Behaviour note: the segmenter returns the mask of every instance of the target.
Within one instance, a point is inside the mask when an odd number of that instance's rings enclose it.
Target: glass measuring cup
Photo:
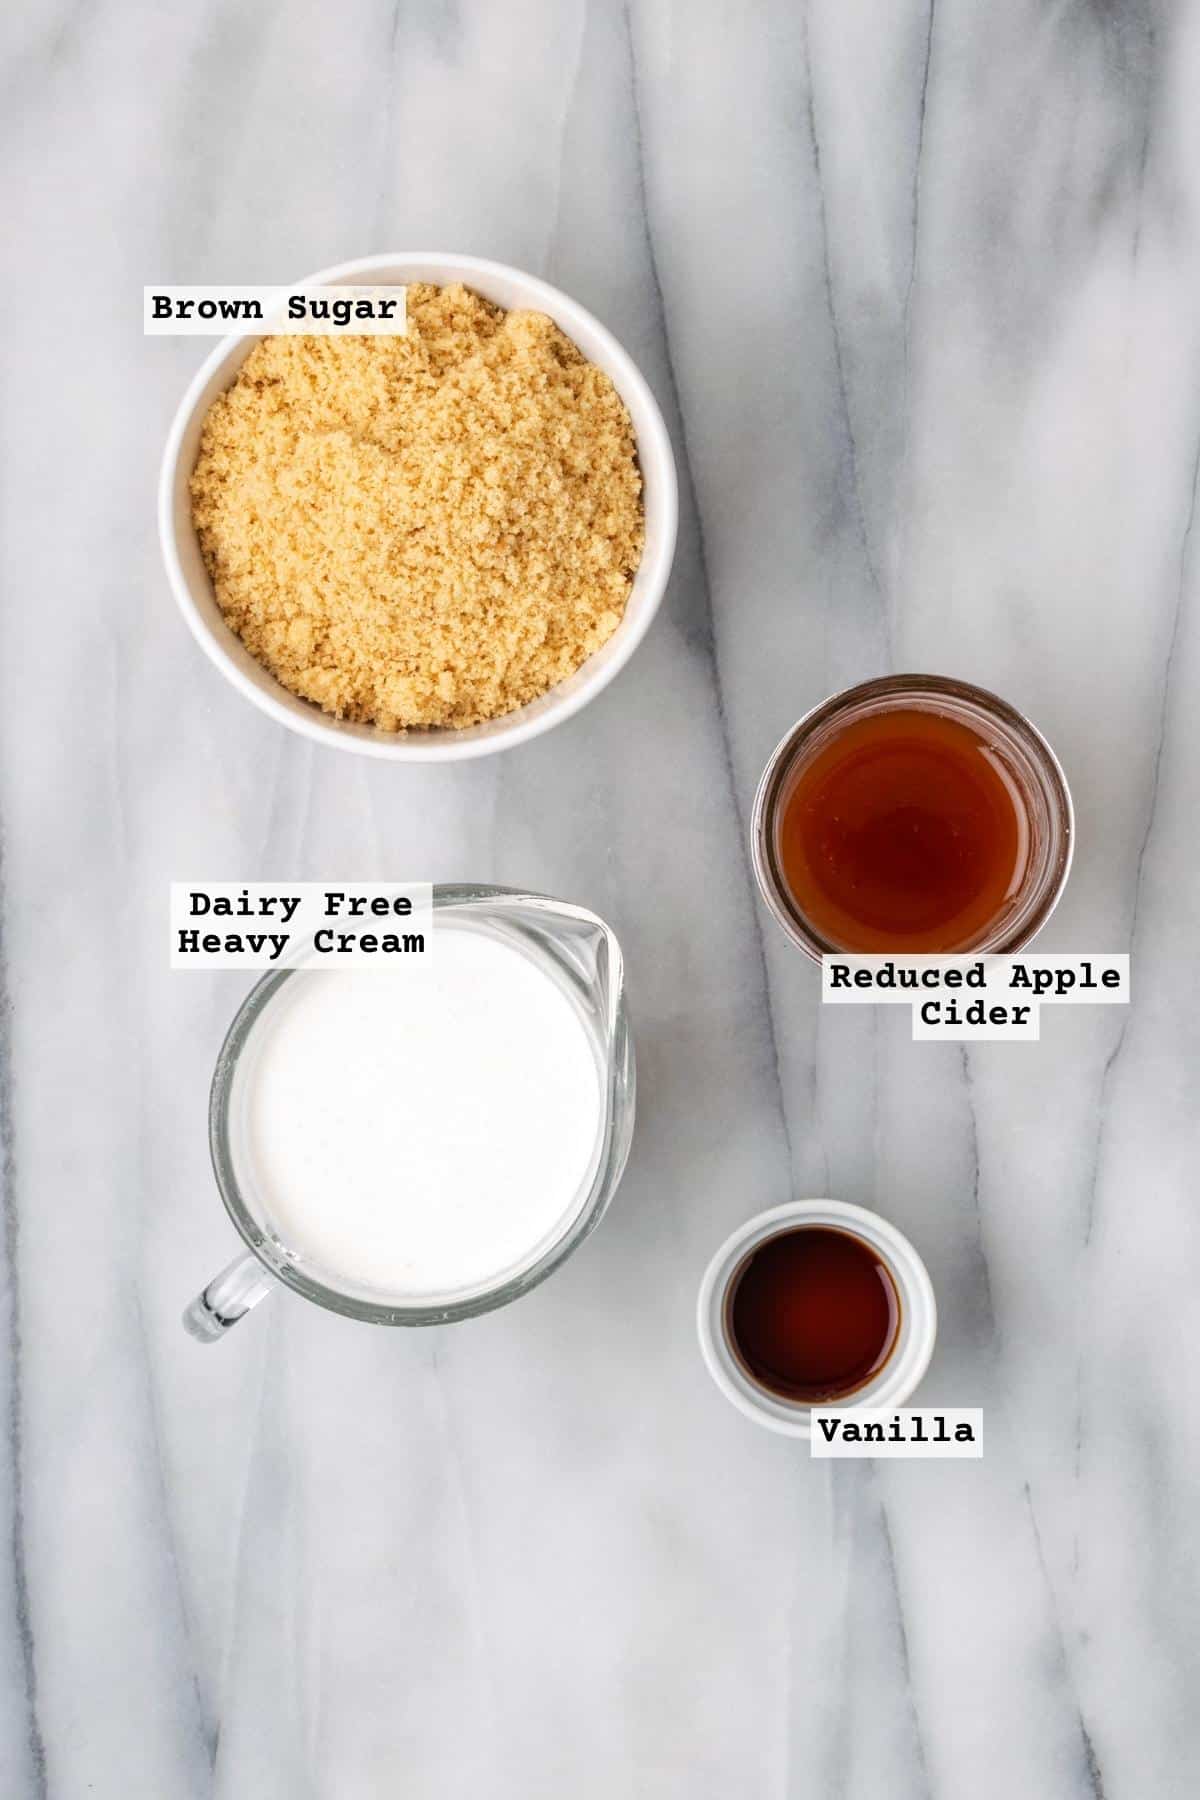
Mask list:
[[[571,1000],[590,1038],[600,1077],[601,1118],[597,1145],[580,1191],[565,1212],[557,1235],[522,1265],[493,1280],[442,1298],[392,1296],[321,1269],[274,1232],[265,1198],[245,1173],[231,1101],[239,1062],[266,1007],[283,983],[302,971],[291,969],[270,972],[251,990],[234,1017],[217,1060],[210,1094],[209,1135],[213,1170],[225,1207],[248,1248],[208,1283],[184,1312],[184,1325],[199,1341],[213,1342],[280,1283],[329,1310],[373,1324],[426,1326],[471,1317],[509,1303],[547,1277],[598,1224],[616,1189],[628,1157],[635,1115],[635,1062],[625,1003],[623,961],[617,938],[603,920],[585,909],[528,892],[484,886],[438,885],[433,888],[434,924],[455,922],[503,941],[538,965]]]

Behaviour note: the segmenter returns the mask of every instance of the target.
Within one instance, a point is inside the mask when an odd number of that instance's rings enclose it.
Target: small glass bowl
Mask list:
[[[1019,886],[987,926],[972,939],[947,948],[946,954],[971,953],[1011,954],[1028,944],[1049,918],[1064,888],[1075,844],[1073,807],[1065,775],[1050,745],[1033,724],[1009,704],[988,691],[948,677],[904,673],[868,681],[830,697],[799,720],[779,743],[762,776],[754,804],[751,832],[752,860],[763,899],[790,939],[814,959],[846,952],[846,947],[827,940],[805,917],[784,878],[779,847],[779,828],[785,806],[800,770],[850,723],[900,709],[932,711],[959,721],[981,735],[1004,761],[1024,800],[1030,835],[1026,870]]]

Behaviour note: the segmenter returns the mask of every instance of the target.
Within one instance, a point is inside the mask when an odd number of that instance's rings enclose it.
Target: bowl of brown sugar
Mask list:
[[[294,731],[336,747],[396,761],[458,760],[511,747],[569,718],[607,685],[641,642],[665,591],[675,544],[678,490],[669,436],[652,392],[627,353],[593,316],[549,284],[507,266],[464,255],[415,252],[348,262],[306,279],[302,287],[404,287],[408,322],[403,335],[238,335],[220,341],[184,395],[167,443],[158,490],[160,534],[170,582],[194,637],[226,678],[259,708]]]

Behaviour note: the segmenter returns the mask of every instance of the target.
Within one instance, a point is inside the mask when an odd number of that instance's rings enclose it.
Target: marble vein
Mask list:
[[[840,422],[854,517],[868,578],[882,600],[881,583],[871,549],[858,475],[859,456],[851,415],[838,312],[829,253],[829,238],[814,85],[810,33],[811,3],[806,3],[804,14],[805,106],[805,123],[818,202],[819,226],[824,287],[833,349],[841,416]]]
[[[644,225],[645,246],[656,315],[661,332],[671,414],[679,421],[678,464],[682,510],[694,522],[698,590],[702,620],[702,640],[710,665],[710,676],[726,777],[731,793],[734,787],[733,759],[713,628],[711,587],[708,570],[703,519],[697,499],[688,446],[688,431],[672,357],[666,308],[658,271],[646,178],[645,145],[641,124],[637,63],[631,14],[631,0],[624,0],[623,17],[628,58],[639,215]],[[755,939],[758,950],[758,985],[762,995],[778,1093],[778,1118],[789,1164],[793,1159],[779,1065],[778,1039],[762,941],[762,914],[755,914]],[[747,886],[750,881],[748,847],[742,843],[742,866]]]
[[[35,1652],[24,1529],[25,1501],[24,1487],[22,1351],[17,1164],[14,1115],[15,1083],[10,1024],[12,1007],[5,939],[7,889],[2,823],[0,819],[0,1192],[3,1196],[3,1237],[5,1269],[3,1303],[7,1315],[5,1341],[7,1354],[6,1443],[9,1525],[9,1573],[12,1589],[12,1630],[17,1650],[16,1688],[5,1693],[4,1717],[11,1719],[15,1738],[8,1758],[10,1779],[27,1782],[30,1796],[42,1800],[47,1793],[45,1748],[38,1716]]]

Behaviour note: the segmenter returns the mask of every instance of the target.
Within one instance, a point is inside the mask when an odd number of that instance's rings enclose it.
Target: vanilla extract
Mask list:
[[[833,1404],[864,1387],[887,1364],[902,1326],[899,1293],[888,1265],[870,1243],[850,1232],[831,1227],[805,1225],[779,1232],[755,1245],[733,1277],[726,1302],[726,1327],[731,1347],[746,1373],[762,1387],[789,1400],[810,1404]]]

